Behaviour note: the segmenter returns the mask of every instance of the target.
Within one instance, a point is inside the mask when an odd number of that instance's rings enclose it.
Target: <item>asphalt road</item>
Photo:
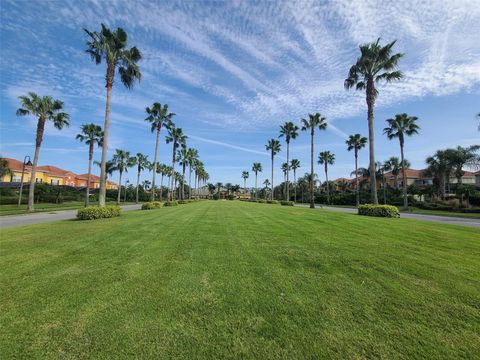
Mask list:
[[[461,217],[455,217],[434,215],[430,215],[407,213],[401,212],[401,218],[428,221],[446,224],[457,225],[472,227],[480,227],[480,219]],[[333,211],[356,214],[358,209],[352,208],[337,207],[329,206],[325,206],[321,207],[316,204],[316,208]],[[295,205],[300,206],[308,207],[308,204]]]
[[[61,211],[54,211],[48,212],[48,211],[29,214],[13,215],[4,216],[0,216],[0,229],[2,229],[14,227],[48,222],[61,220],[76,219],[77,210],[63,210]],[[134,204],[132,205],[127,205],[121,206],[122,211],[129,211],[136,210],[140,209],[141,205]]]
[[[18,215],[0,216],[0,229],[48,222],[62,220],[74,219],[76,216],[77,210],[65,210],[63,211],[41,212],[37,213]],[[472,227],[480,227],[480,219],[457,217],[430,215],[403,213],[400,214],[402,218],[434,222],[446,224],[457,225]],[[352,208],[334,207],[329,207],[325,206],[321,207],[317,205],[316,207],[330,211],[335,211],[354,214],[358,211]],[[123,211],[130,211],[140,209],[141,205],[125,205],[121,207]],[[298,204],[298,206],[308,207],[308,204]]]

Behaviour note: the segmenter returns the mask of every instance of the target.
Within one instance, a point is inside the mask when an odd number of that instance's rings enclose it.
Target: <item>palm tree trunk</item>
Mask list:
[[[185,179],[186,165],[187,164],[183,163],[182,172],[181,187],[182,185],[181,192],[181,199],[184,200],[185,198],[185,188],[184,190],[185,183]]]
[[[310,184],[310,208],[315,208],[314,199],[314,129],[312,126],[311,133],[311,157],[311,161],[310,166],[311,164]]]
[[[403,187],[404,207],[404,208],[408,208],[408,204],[407,185],[407,178],[405,169],[404,156],[404,146],[403,141],[400,141],[401,159],[402,167]]]
[[[155,187],[156,173],[157,166],[158,150],[158,146],[160,134],[161,127],[158,127],[157,130],[155,145],[154,160],[153,165],[152,184],[152,189],[156,188]],[[151,201],[154,201],[155,199],[155,191],[152,191],[151,194]]]
[[[356,205],[358,208],[360,200],[359,197],[359,188],[358,169],[358,150],[356,146],[355,148],[355,174],[356,180],[355,178],[356,185],[355,183],[356,191]]]
[[[136,204],[138,204],[139,200],[139,182],[141,173],[140,170],[139,170],[137,174],[137,178],[136,191]]]
[[[169,192],[168,197],[169,200],[173,200],[174,196],[174,192],[175,186],[174,187],[175,179],[175,166],[176,156],[175,152],[176,148],[176,143],[174,140],[173,145],[172,164],[172,169],[171,184],[171,188]]]
[[[373,204],[378,205],[378,200],[376,184],[375,162],[374,137],[374,113],[375,91],[374,82],[372,77],[367,80],[367,90],[366,99],[368,111],[368,120],[369,142],[369,157],[370,165],[369,163],[370,173],[370,182],[371,200]]]
[[[463,185],[462,176],[457,176],[457,193],[462,186]],[[459,200],[459,205],[462,206],[463,206],[463,193],[460,193]]]
[[[258,198],[258,186],[257,182],[258,174],[259,173],[255,172],[255,200],[259,199]]]
[[[87,184],[86,188],[86,192],[85,207],[89,206],[89,197],[90,183],[91,183],[90,179],[91,175],[91,171],[93,156],[93,142],[89,144],[89,156],[88,173]]]
[[[273,202],[274,198],[274,185],[273,181],[274,167],[274,156],[272,151],[271,160],[272,164],[271,173],[271,199]]]
[[[296,169],[294,169],[294,202],[298,201],[297,200],[297,189],[296,174]]]
[[[287,165],[286,182],[286,200],[289,201],[289,142],[287,142]]]
[[[27,212],[34,211],[34,193],[35,181],[36,169],[38,161],[39,153],[41,145],[43,138],[44,128],[46,119],[41,115],[38,120],[36,138],[36,144],[34,156],[34,160],[32,166],[30,183],[29,190],[29,194]]]
[[[108,141],[110,120],[111,104],[111,96],[114,78],[115,70],[115,64],[108,64],[107,67],[107,85],[106,83],[107,92],[105,114],[105,119],[103,131],[101,165],[100,179],[99,200],[99,206],[103,207],[106,203],[106,167],[108,147]],[[121,184],[118,185],[121,187]]]
[[[162,201],[163,197],[163,179],[164,175],[165,174],[161,173],[161,179],[160,194],[160,201]]]
[[[330,202],[330,195],[329,191],[328,174],[328,166],[326,162],[325,164],[325,169],[326,181],[327,197],[327,203],[329,206]]]
[[[190,163],[189,168],[189,201],[191,198],[191,183],[192,171],[192,167]]]
[[[120,203],[121,196],[122,180],[122,173],[123,173],[120,169],[119,172],[119,184],[117,196],[117,205],[121,204]]]

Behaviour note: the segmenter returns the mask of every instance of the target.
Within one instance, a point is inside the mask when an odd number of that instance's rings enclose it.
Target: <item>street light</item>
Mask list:
[[[124,199],[124,203],[126,202],[127,190],[127,185],[129,182],[128,178],[125,182],[125,188]]]
[[[28,155],[24,157],[24,159],[22,168],[22,172],[20,185],[18,202],[17,206],[20,207],[21,203],[22,194],[23,190],[23,183],[25,170],[25,166],[28,165],[28,166],[32,166],[30,155],[29,157]],[[28,162],[27,160],[28,157]]]

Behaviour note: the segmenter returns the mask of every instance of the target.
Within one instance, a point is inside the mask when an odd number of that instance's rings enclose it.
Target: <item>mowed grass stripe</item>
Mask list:
[[[0,351],[6,358],[14,356],[60,358],[119,358],[129,356],[143,358],[300,358],[339,357],[358,358],[473,357],[478,355],[480,340],[479,231],[474,229],[397,219],[377,219],[324,211],[248,203],[212,201],[155,210],[126,213],[119,218],[89,222],[67,221],[2,231],[0,266],[3,270],[0,275],[2,289]]]

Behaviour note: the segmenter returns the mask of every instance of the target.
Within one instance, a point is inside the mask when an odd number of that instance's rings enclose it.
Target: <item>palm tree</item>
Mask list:
[[[263,171],[261,163],[256,163],[254,162],[252,166],[252,170],[255,174],[255,200],[257,200],[258,190],[257,181],[258,177],[258,173]]]
[[[12,172],[9,166],[8,160],[2,157],[0,157],[0,177],[3,178],[8,175],[11,175],[12,173]]]
[[[105,171],[106,177],[106,181],[107,181],[109,176],[110,176],[117,170],[115,162],[112,160],[108,160],[106,163],[105,169],[107,170]],[[101,168],[101,162],[97,161],[93,161],[95,162],[93,163]]]
[[[397,157],[390,157],[384,164],[383,166],[385,171],[391,171],[391,172],[394,177],[394,185],[395,189],[398,189],[398,176],[403,168],[400,159]],[[404,159],[403,162],[406,170],[410,167],[410,162],[406,159]]]
[[[94,146],[102,146],[103,132],[100,126],[91,123],[89,124],[85,124],[81,126],[82,134],[77,134],[76,139],[86,143],[89,147],[89,151],[88,174],[86,190],[85,206],[89,206],[89,195],[91,176],[91,170],[93,158]]]
[[[287,167],[288,167],[289,161],[289,147],[291,139],[296,139],[298,135],[298,133],[299,127],[297,126],[292,122],[285,122],[284,124],[280,126],[280,136],[278,137],[285,137],[285,139],[287,147]],[[289,168],[288,168],[286,174],[286,199],[289,200]]]
[[[354,150],[355,162],[355,174],[359,173],[358,172],[358,151],[363,148],[364,148],[367,142],[367,138],[366,137],[362,137],[361,135],[357,133],[358,134],[350,135],[349,137],[346,141],[348,151]],[[355,188],[356,194],[356,205],[358,208],[359,204],[359,184],[358,175],[356,175],[356,184]]]
[[[246,193],[246,181],[249,177],[249,172],[247,171],[243,171],[242,173],[242,177],[244,181],[244,190]]]
[[[287,174],[289,170],[289,164],[290,163],[286,162],[282,164],[281,168],[284,175],[284,187],[283,191],[285,198],[285,200],[289,200],[289,198],[287,196]]]
[[[179,164],[182,166],[182,179],[180,195],[181,200],[184,200],[184,183],[186,168],[189,162],[189,157],[188,150],[186,147],[182,147],[181,149],[177,151],[177,156]]]
[[[375,103],[378,93],[375,84],[383,80],[389,83],[395,80],[400,80],[403,76],[402,72],[396,70],[398,62],[405,54],[399,53],[392,55],[392,49],[396,42],[396,40],[384,46],[379,45],[380,38],[375,42],[359,46],[361,55],[350,69],[348,76],[344,83],[345,88],[349,89],[355,86],[357,90],[366,90],[366,100],[368,111],[369,145],[370,171],[372,176],[370,178],[371,199],[373,204],[378,204],[378,200],[376,186],[375,165],[374,144],[374,109]]]
[[[404,146],[405,136],[411,136],[418,133],[419,127],[415,122],[419,119],[414,116],[409,116],[405,113],[401,114],[397,114],[394,119],[386,119],[388,126],[384,128],[383,133],[387,135],[388,139],[399,138],[402,169],[403,185],[404,208],[408,207],[407,185],[406,168],[404,162]]]
[[[62,112],[64,105],[62,101],[53,99],[49,96],[40,97],[35,92],[29,92],[27,96],[20,96],[21,106],[16,112],[16,116],[22,116],[31,115],[37,118],[37,124],[35,148],[34,159],[31,171],[31,175],[29,189],[29,195],[27,211],[34,211],[34,196],[35,176],[39,153],[44,133],[45,123],[49,120],[53,122],[55,128],[60,130],[69,125],[69,114]]]
[[[296,202],[297,192],[296,174],[296,170],[300,167],[300,161],[297,159],[292,159],[290,164],[290,168],[293,170],[294,176],[294,182],[295,186],[294,191],[294,202]]]
[[[197,190],[197,195],[200,187],[200,184],[201,176],[206,174],[203,162],[198,159],[194,162],[195,182],[195,187]]]
[[[466,165],[476,163],[480,158],[480,157],[477,153],[478,149],[480,149],[480,145],[475,145],[467,147],[457,146],[457,148],[445,150],[445,156],[452,169],[455,176],[457,180],[457,189],[462,186],[462,178],[466,172],[463,169]],[[460,197],[460,205],[463,205],[463,193]]]
[[[144,180],[142,183],[142,188],[146,191],[150,188],[151,182],[148,180]]]
[[[183,134],[182,128],[177,128],[173,123],[168,129],[169,134],[166,138],[166,143],[172,143],[172,167],[171,186],[168,193],[168,200],[173,200],[175,185],[174,180],[175,182],[175,172],[176,154],[177,148],[181,146],[182,148],[186,146],[186,142],[187,136]]]
[[[335,155],[329,151],[324,151],[319,153],[318,162],[319,164],[324,165],[324,169],[326,177],[327,200],[327,203],[330,204],[330,194],[329,190],[328,171],[328,165],[333,165],[335,161]]]
[[[314,185],[313,181],[314,175],[313,177],[314,171],[314,141],[315,129],[317,128],[320,130],[326,130],[327,126],[326,118],[319,113],[309,114],[309,119],[302,119],[302,131],[307,131],[309,128],[311,137],[310,152],[311,167],[310,176],[311,181],[310,188],[310,208],[315,208],[314,199]]]
[[[426,170],[426,174],[431,176],[437,178],[440,192],[442,199],[445,199],[446,191],[446,181],[448,181],[450,174],[450,165],[448,155],[446,150],[437,150],[435,154],[432,156],[427,157],[426,162],[428,166]]]
[[[130,152],[118,149],[117,148],[111,162],[115,163],[116,168],[119,172],[119,184],[117,196],[117,204],[120,204],[122,178],[123,172],[127,172],[129,167],[134,166],[135,161],[135,157],[130,157]]]
[[[220,193],[221,187],[224,185],[220,182],[217,182],[216,185],[218,197],[220,197]]]
[[[280,152],[281,148],[280,142],[276,139],[271,138],[265,146],[267,151],[270,151],[272,168],[271,169],[271,191],[272,191],[271,195],[271,199],[272,201],[274,196],[273,191],[273,183],[274,163],[274,156]]]
[[[138,204],[139,200],[139,185],[141,173],[143,171],[149,166],[148,156],[141,153],[137,153],[136,155],[135,162],[136,166],[137,164],[137,173],[136,194],[136,204]]]
[[[269,188],[271,185],[270,181],[267,179],[265,179],[263,183],[265,192],[265,199],[267,196],[267,192]]]
[[[128,48],[128,38],[127,34],[122,28],[118,28],[113,32],[101,23],[101,30],[92,32],[84,28],[84,30],[88,37],[86,44],[87,48],[86,52],[90,55],[92,60],[98,65],[104,60],[107,66],[105,79],[107,92],[105,113],[104,134],[104,138],[102,146],[101,169],[100,177],[99,206],[105,206],[106,194],[106,167],[110,121],[111,99],[112,90],[115,76],[115,71],[118,67],[118,74],[124,86],[131,90],[136,80],[140,81],[142,76],[139,68],[137,62],[141,60],[142,56],[139,50],[135,47]]]
[[[161,129],[164,125],[167,129],[172,123],[172,117],[176,114],[168,112],[168,104],[164,104],[163,107],[159,102],[155,102],[150,109],[148,106],[145,111],[148,115],[145,120],[151,124],[151,133],[156,132],[155,149],[154,154],[152,180],[152,187],[155,187],[157,159],[158,157],[158,147]],[[154,201],[155,193],[156,192],[152,192],[151,197],[151,201]]]
[[[198,150],[197,150],[193,148],[189,148],[187,154],[187,160],[189,168],[189,199],[191,199],[191,180],[193,168],[194,168],[198,160],[199,155]]]

